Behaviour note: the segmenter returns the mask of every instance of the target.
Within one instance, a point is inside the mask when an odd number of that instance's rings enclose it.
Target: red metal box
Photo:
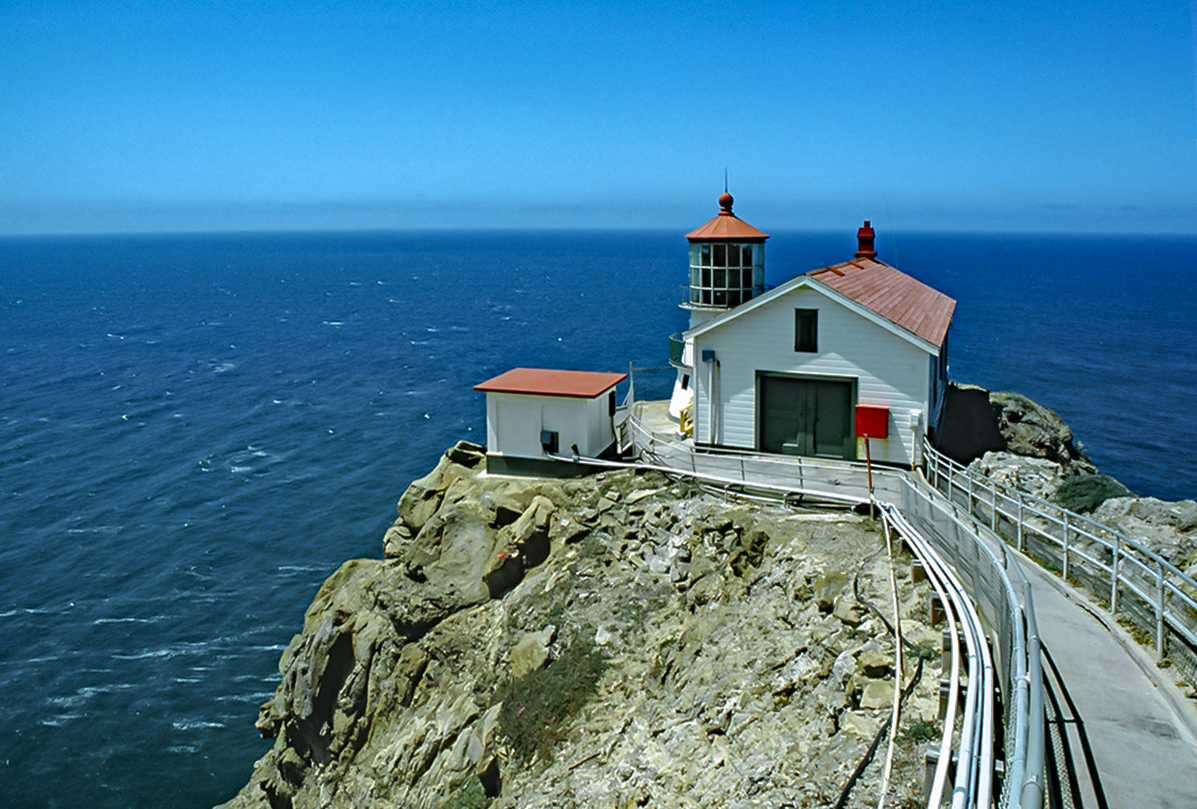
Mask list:
[[[864,405],[857,404],[856,409],[856,436],[883,439],[888,438],[888,421],[889,411],[887,407]]]

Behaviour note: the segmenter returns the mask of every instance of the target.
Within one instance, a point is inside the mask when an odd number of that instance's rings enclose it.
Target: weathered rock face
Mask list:
[[[1049,501],[1053,499],[1057,489],[1066,477],[1064,468],[1056,462],[1038,457],[1025,457],[1006,452],[987,452],[980,458],[969,464],[969,469],[1002,484]]]
[[[1083,453],[1074,445],[1072,430],[1055,412],[1041,406],[1020,394],[1004,392],[990,392],[989,399],[997,415],[998,428],[1006,443],[1007,451],[1020,456],[1042,458],[1060,465],[1065,475],[1084,474],[1095,474],[1097,470]]]
[[[1184,570],[1191,577],[1197,578],[1197,502],[1190,500],[1175,502],[1162,501],[1155,498],[1122,497],[1106,500],[1093,514],[1094,519],[1142,542],[1173,564]]]
[[[1109,496],[1127,491],[1116,481],[1103,475],[1104,483],[1090,480],[1099,473],[1096,468],[1073,444],[1071,430],[1056,414],[1015,393],[988,393],[989,403],[993,406],[1006,451],[988,451],[967,466],[970,470],[1004,485],[1075,510],[1088,511],[1098,503],[1091,516],[1099,522],[1140,542],[1194,577],[1197,572],[1197,504],[1192,501],[1168,502],[1150,498]],[[1078,506],[1073,503],[1074,494],[1066,495],[1066,489],[1079,482],[1101,492],[1088,505]],[[964,392],[975,394],[982,389],[962,385]]]
[[[1056,413],[1016,393],[986,391],[976,386],[953,383],[948,390],[944,417],[938,431],[937,442],[941,451],[961,463],[967,464],[990,453],[1041,459],[1057,464],[1065,476],[1096,473],[1096,469],[1074,443],[1071,429]]]
[[[879,727],[886,723],[896,679],[893,642],[868,603],[889,605],[888,562],[876,524],[855,515],[738,505],[652,475],[623,470],[567,482],[489,477],[478,448],[460,443],[402,496],[398,519],[384,538],[386,559],[349,561],[323,585],[280,662],[281,682],[273,699],[262,706],[258,727],[275,745],[256,765],[251,781],[226,807],[512,807],[825,805],[833,801]],[[939,634],[925,626],[927,587],[899,571],[902,630],[915,643],[938,648]],[[895,799],[919,794],[922,747],[901,742]],[[936,719],[936,671],[928,671],[908,704],[902,723]],[[876,766],[858,788],[856,806],[875,801]],[[909,662],[900,674],[904,685],[915,671]]]

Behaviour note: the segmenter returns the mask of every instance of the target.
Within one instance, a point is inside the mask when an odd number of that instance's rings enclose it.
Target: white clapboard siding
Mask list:
[[[856,403],[890,408],[889,439],[871,441],[873,460],[904,464],[911,463],[927,415],[931,368],[926,350],[863,317],[835,299],[809,288],[800,287],[716,328],[694,336],[696,407],[695,437],[698,442],[748,449],[756,447],[756,392],[757,372],[793,373],[856,380]],[[818,353],[794,351],[795,309],[818,309]],[[701,359],[704,350],[714,350],[717,363],[704,363]],[[913,411],[922,413],[919,427],[909,425]],[[710,403],[712,395],[717,403],[713,422]],[[858,441],[858,458],[864,459],[863,443]]]

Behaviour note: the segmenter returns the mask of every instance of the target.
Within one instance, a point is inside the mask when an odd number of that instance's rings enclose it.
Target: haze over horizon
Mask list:
[[[428,4],[377,7],[369,3],[92,3],[16,0],[0,10],[6,45],[0,60],[0,234],[231,230],[634,227],[691,229],[715,214],[726,166],[738,214],[764,230],[854,228],[863,218],[900,230],[1194,232],[1197,221],[1197,98],[1192,2],[1113,5],[1090,2],[980,4],[781,2]]]

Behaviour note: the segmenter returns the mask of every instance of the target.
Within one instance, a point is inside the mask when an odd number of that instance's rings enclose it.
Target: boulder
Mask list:
[[[819,610],[823,612],[831,612],[834,608],[837,600],[847,584],[848,578],[846,574],[835,570],[821,572],[815,580],[813,586],[813,596]]]
[[[511,677],[516,680],[543,666],[547,660],[549,655],[548,647],[556,635],[556,627],[551,625],[539,632],[527,634],[516,644],[511,653]]]
[[[860,708],[865,710],[874,709],[886,709],[892,707],[894,695],[894,685],[892,681],[872,679],[866,681],[860,691]]]
[[[1007,451],[1022,456],[1043,458],[1058,464],[1063,468],[1066,474],[1097,473],[1096,469],[1089,460],[1074,444],[1072,430],[1055,412],[1044,407],[1019,394],[1006,392],[990,392],[989,400],[997,415],[998,428],[1005,441]]]

